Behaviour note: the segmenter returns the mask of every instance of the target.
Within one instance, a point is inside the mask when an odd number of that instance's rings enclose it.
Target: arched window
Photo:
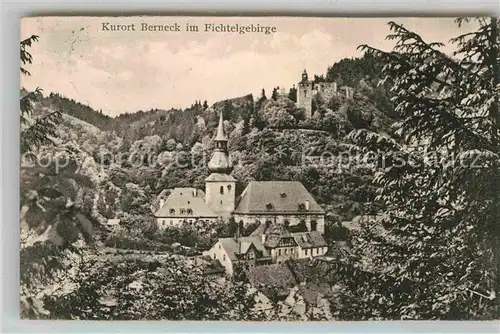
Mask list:
[[[193,214],[193,212],[191,208],[188,208],[187,210],[187,214]]]
[[[170,214],[173,215],[175,214],[175,209],[170,209]]]
[[[232,187],[230,186],[232,185],[228,185],[227,188],[230,193]]]
[[[220,194],[224,194],[224,187],[222,186],[220,186]]]

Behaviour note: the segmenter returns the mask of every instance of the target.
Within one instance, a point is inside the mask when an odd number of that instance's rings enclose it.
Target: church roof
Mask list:
[[[208,164],[208,169],[213,173],[229,174],[233,168],[232,162],[229,156],[227,146],[228,140],[224,132],[223,115],[221,110],[219,123],[216,137],[214,139],[215,143],[215,149],[213,153],[212,157]]]
[[[312,196],[302,184],[297,181],[251,181],[241,195],[236,208],[234,212],[240,214],[263,213],[267,214],[271,213],[292,214],[324,214],[324,210],[319,206]],[[307,202],[309,206],[307,210]]]
[[[204,180],[209,182],[211,181],[218,182],[222,181],[227,182],[236,182],[236,179],[232,176],[228,174],[216,173],[212,173]]]
[[[217,134],[214,140],[217,141],[228,141],[228,139],[225,134],[224,131],[224,125],[223,114],[221,110],[220,115],[218,127]]]
[[[156,212],[155,216],[160,218],[165,217],[173,217],[180,218],[185,217],[186,219],[191,218],[216,218],[218,215],[212,211],[206,203],[203,197],[203,192],[194,188],[175,188],[166,200],[163,206]]]

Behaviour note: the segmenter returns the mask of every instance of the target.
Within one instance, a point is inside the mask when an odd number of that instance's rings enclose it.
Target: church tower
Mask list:
[[[306,119],[311,118],[312,114],[312,105],[313,83],[308,80],[308,74],[304,68],[302,75],[302,80],[298,84],[297,103],[297,107],[305,109],[305,115]]]
[[[208,205],[213,211],[221,216],[228,217],[234,211],[236,198],[235,194],[236,188],[236,179],[229,174],[234,169],[228,153],[228,139],[224,132],[223,115],[221,110],[217,133],[214,139],[215,145],[215,149],[211,159],[208,164],[208,168],[211,172],[210,176],[206,179],[206,185],[205,198]]]

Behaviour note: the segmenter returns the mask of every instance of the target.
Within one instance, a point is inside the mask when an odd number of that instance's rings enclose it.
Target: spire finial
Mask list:
[[[218,129],[217,134],[215,138],[216,141],[227,141],[227,137],[225,136],[224,129],[224,125],[223,112],[221,109],[220,114]]]

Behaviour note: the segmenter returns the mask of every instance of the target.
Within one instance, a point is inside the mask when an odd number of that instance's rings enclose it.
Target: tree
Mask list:
[[[59,121],[61,116],[59,111],[55,111],[43,116],[33,117],[34,110],[33,105],[42,95],[42,89],[37,87],[35,91],[22,94],[20,101],[21,135],[21,154],[44,145],[52,144],[50,137],[55,135],[55,130],[56,126]],[[31,54],[27,51],[27,47],[31,47],[32,43],[38,41],[39,37],[33,34],[32,36],[20,42],[20,55],[22,65],[31,64],[33,59]],[[22,66],[20,69],[22,75],[31,76],[31,73]]]
[[[265,89],[263,88],[261,92],[261,96],[258,101],[260,103],[266,100],[267,100],[266,93],[265,94]]]
[[[82,276],[75,279],[76,288],[66,295],[49,297],[45,300],[51,319],[145,320],[257,320],[261,317],[253,311],[254,299],[246,285],[232,280],[222,285],[205,277],[201,268],[176,259],[171,258],[161,262],[149,262],[130,260],[118,263],[109,260],[99,263],[92,259],[81,268]]]
[[[499,46],[498,19],[494,18],[457,19],[459,27],[472,21],[477,28],[451,40],[456,49],[452,58],[438,49],[444,44],[426,42],[417,34],[394,22],[388,22],[392,33],[386,38],[397,41],[393,52],[385,52],[363,44],[360,48],[384,61],[383,81],[389,85],[400,121],[395,124],[396,130],[393,138],[361,130],[353,131],[349,138],[366,151],[379,152],[387,159],[375,178],[379,200],[384,206],[383,232],[378,234],[366,228],[358,250],[373,250],[375,266],[380,272],[370,279],[370,284],[348,311],[357,312],[363,319],[372,316],[396,319],[470,319],[499,318],[500,280],[500,224],[499,111]],[[397,293],[387,287],[393,283]]]
[[[288,96],[290,100],[294,101],[292,102],[297,102],[297,89],[294,84],[292,88],[290,88]]]
[[[271,98],[276,101],[278,97],[278,87],[275,87],[274,89],[273,87],[272,96]]]

